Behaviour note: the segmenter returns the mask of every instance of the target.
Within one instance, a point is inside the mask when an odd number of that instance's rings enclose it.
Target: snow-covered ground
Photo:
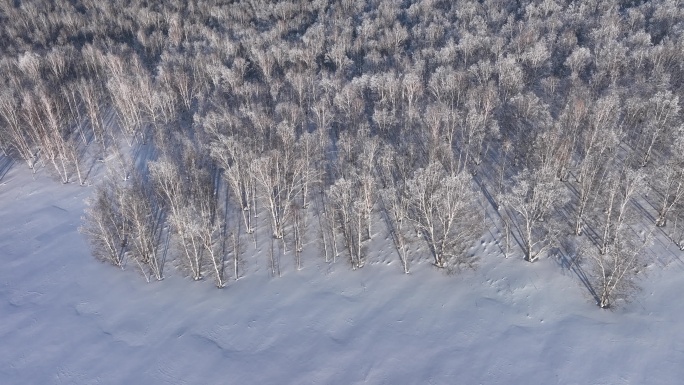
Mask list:
[[[344,261],[327,264],[311,250],[303,257],[304,269],[296,272],[287,256],[283,260],[283,277],[271,278],[265,253],[247,256],[246,276],[218,291],[210,281],[196,283],[174,274],[169,264],[165,281],[147,284],[131,265],[123,272],[93,259],[78,228],[86,199],[93,188],[59,184],[41,172],[34,181],[22,164],[15,164],[0,182],[0,384],[496,384],[680,384],[684,378],[684,305],[684,263],[674,254],[651,264],[640,294],[632,303],[612,311],[601,310],[595,305],[574,274],[550,257],[530,265],[518,257],[504,259],[495,241],[485,239],[476,253],[481,258],[477,269],[446,276],[425,263],[414,264],[412,274],[405,276],[391,250],[379,250],[364,268],[353,272]]]

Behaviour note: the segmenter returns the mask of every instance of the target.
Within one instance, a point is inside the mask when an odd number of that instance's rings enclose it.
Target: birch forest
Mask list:
[[[373,244],[386,243],[393,251],[399,276],[420,267],[451,274],[477,266],[479,256],[471,251],[485,234],[495,233],[503,258],[518,258],[523,265],[550,258],[576,273],[580,290],[587,289],[600,308],[610,308],[636,295],[643,268],[652,262],[656,235],[684,250],[684,125],[679,100],[684,94],[684,3],[677,0],[485,1],[410,0],[219,1],[1,0],[0,9],[0,163],[22,167],[29,173],[50,173],[58,183],[80,184],[93,190],[81,226],[96,259],[120,268],[135,269],[149,282],[162,280],[172,267],[192,281],[208,281],[222,289],[245,275],[251,258],[262,259],[273,276],[305,267],[315,259],[360,269],[375,259]]]

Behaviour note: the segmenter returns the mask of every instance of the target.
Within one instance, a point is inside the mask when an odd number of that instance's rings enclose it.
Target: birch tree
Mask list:
[[[240,209],[245,228],[245,232],[250,234],[254,232],[253,218],[256,217],[256,209],[254,206],[256,186],[254,176],[251,169],[255,156],[246,146],[231,136],[221,134],[210,144],[210,152],[212,157],[224,171],[223,175],[230,190],[230,194]]]
[[[185,266],[189,269],[189,274],[193,280],[200,280],[202,276],[203,259],[200,235],[201,225],[197,214],[198,206],[189,199],[190,183],[176,162],[165,157],[149,164],[150,175],[157,192],[163,200],[169,212],[169,222],[178,241]]]
[[[637,280],[642,268],[647,252],[647,248],[651,245],[653,240],[652,233],[643,231],[639,234],[635,233],[630,226],[623,222],[617,225],[614,230],[610,248],[604,252],[598,252],[594,249],[588,252],[591,272],[592,285],[597,297],[597,305],[604,309],[613,307],[618,300],[627,301],[634,293],[638,289]]]
[[[600,197],[599,202],[601,211],[598,215],[598,248],[600,254],[607,254],[615,247],[619,246],[617,242],[621,241],[621,233],[627,225],[632,219],[634,213],[632,205],[632,200],[636,195],[641,193],[645,187],[645,181],[644,174],[639,171],[630,169],[627,165],[623,165],[618,169],[611,169],[604,180],[604,183],[599,193]]]
[[[36,139],[32,134],[36,132],[34,128],[24,127],[24,118],[22,115],[22,110],[16,97],[10,91],[5,91],[0,94],[0,116],[2,119],[4,128],[3,135],[3,140],[6,140],[8,145],[12,147],[20,158],[25,161],[27,165],[35,175],[37,164],[37,160],[39,151],[36,147]]]
[[[138,174],[131,178],[129,186],[125,189],[123,199],[123,213],[130,225],[130,231],[129,252],[148,282],[153,278],[158,281],[164,279],[165,254],[161,249],[161,239],[163,231],[164,217],[164,212],[154,198],[153,193]]]
[[[403,187],[397,186],[398,187],[391,186],[382,190],[380,193],[384,216],[390,232],[394,245],[398,252],[403,270],[406,275],[410,272],[409,253],[410,239],[406,236],[411,230],[408,225],[408,214],[410,202]]]
[[[96,259],[106,262],[123,269],[125,265],[125,254],[127,250],[127,243],[130,236],[129,222],[124,214],[121,198],[122,191],[120,186],[114,183],[106,183],[96,188],[93,196],[86,201],[87,205],[83,219],[83,224],[79,229],[89,240],[92,252]]]
[[[577,144],[578,152],[578,164],[575,174],[575,178],[577,190],[577,203],[576,207],[574,231],[575,235],[581,235],[586,214],[594,200],[596,191],[601,185],[618,151],[622,139],[617,127],[619,115],[618,102],[617,96],[613,94],[606,97],[599,99],[592,109],[587,125],[581,133]]]
[[[468,173],[462,172],[455,175],[448,175],[441,164],[432,161],[426,168],[416,170],[412,178],[407,181],[407,190],[409,202],[408,218],[428,244],[435,266],[443,268],[449,265],[467,262],[467,256],[463,255],[466,247],[472,241],[479,227],[473,219],[477,218],[477,212],[471,179]]]
[[[106,139],[106,128],[103,121],[103,106],[102,101],[104,92],[95,81],[88,79],[82,79],[75,85],[81,100],[85,106],[86,114],[96,142],[100,145],[103,151],[106,151],[107,146]]]
[[[257,192],[265,203],[270,219],[272,233],[274,238],[283,239],[285,223],[292,212],[292,204],[300,192],[303,173],[302,166],[297,164],[281,150],[271,150],[263,156],[255,160],[251,169],[257,185]]]
[[[150,97],[141,95],[137,91],[139,88],[132,77],[122,74],[110,77],[107,83],[107,88],[110,94],[112,103],[117,115],[120,128],[129,146],[132,146],[134,141],[141,139],[144,126],[142,111],[140,104],[142,98]]]
[[[678,144],[675,148],[675,152],[670,159],[663,162],[655,167],[651,176],[651,186],[656,196],[657,201],[656,206],[658,215],[655,222],[656,226],[662,227],[666,225],[672,211],[681,203],[684,196],[684,159],[682,159],[682,153],[684,150],[682,147],[682,139],[677,139]]]
[[[681,122],[680,123],[679,114],[680,109],[678,96],[674,95],[669,91],[657,93],[649,99],[646,110],[645,117],[643,122],[640,142],[643,154],[641,160],[641,167],[646,166],[651,158],[653,150],[664,140],[670,140]]]
[[[510,212],[509,216],[513,226],[520,238],[525,260],[529,262],[534,262],[552,246],[558,231],[557,227],[548,220],[555,209],[562,207],[567,201],[561,182],[555,178],[555,170],[549,166],[536,171],[525,170],[514,178],[514,184],[508,193],[500,199]]]
[[[342,235],[345,247],[349,255],[351,265],[353,269],[361,268],[365,264],[363,252],[363,236],[365,227],[363,211],[363,207],[358,198],[358,188],[355,187],[352,181],[344,178],[340,178],[329,188],[328,195],[333,210],[333,214],[335,222]]]

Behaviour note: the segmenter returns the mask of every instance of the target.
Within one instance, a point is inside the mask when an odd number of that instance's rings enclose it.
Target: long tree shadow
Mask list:
[[[481,180],[478,174],[474,175],[473,174],[473,179],[479,188],[486,199],[494,209],[498,212],[499,208],[499,205],[495,198],[489,191],[483,180]]]
[[[641,200],[637,199],[632,199],[632,204],[643,217],[647,218],[649,222],[655,223],[657,218],[653,215],[653,211],[657,210],[652,202],[648,201],[646,197],[642,197],[640,198],[650,206],[652,210],[650,210],[643,204]]]
[[[582,231],[582,236],[586,236],[592,245],[597,246],[595,247],[600,248],[601,240],[601,235],[598,229],[602,224],[596,220],[592,220],[589,218],[584,218],[583,222]]]
[[[10,170],[14,163],[14,159],[6,155],[0,155],[0,182],[9,171]]]
[[[561,246],[551,251],[558,257],[556,259],[561,267],[569,271],[575,275],[598,304],[600,301],[600,297],[591,283],[591,280],[581,265],[582,251],[576,247],[570,240],[564,241]]]
[[[519,222],[513,219],[515,214],[516,213],[512,213],[507,207],[502,207],[499,209],[504,211],[503,215],[497,210],[502,220],[507,222],[509,227],[508,229],[504,229],[504,231],[510,231],[510,236],[524,253],[526,250],[523,239],[523,230],[520,226]]]

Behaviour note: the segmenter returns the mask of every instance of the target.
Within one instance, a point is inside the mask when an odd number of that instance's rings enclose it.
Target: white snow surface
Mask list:
[[[245,276],[218,291],[209,279],[193,283],[168,264],[166,280],[147,284],[131,263],[124,272],[92,258],[85,239],[78,231],[85,201],[93,188],[60,184],[40,172],[35,179],[17,163],[0,182],[0,384],[680,384],[684,379],[684,303],[681,299],[684,280],[684,264],[672,247],[650,265],[637,299],[613,311],[599,309],[574,274],[549,257],[531,265],[515,255],[504,260],[494,236],[483,239],[474,253],[480,257],[478,268],[447,276],[430,265],[427,258],[413,265],[411,275],[403,275],[397,255],[381,230],[366,266],[354,272],[343,259],[329,265],[311,247],[303,257],[304,269],[296,271],[289,255],[283,257],[283,277],[271,277],[265,250],[249,251]]]

